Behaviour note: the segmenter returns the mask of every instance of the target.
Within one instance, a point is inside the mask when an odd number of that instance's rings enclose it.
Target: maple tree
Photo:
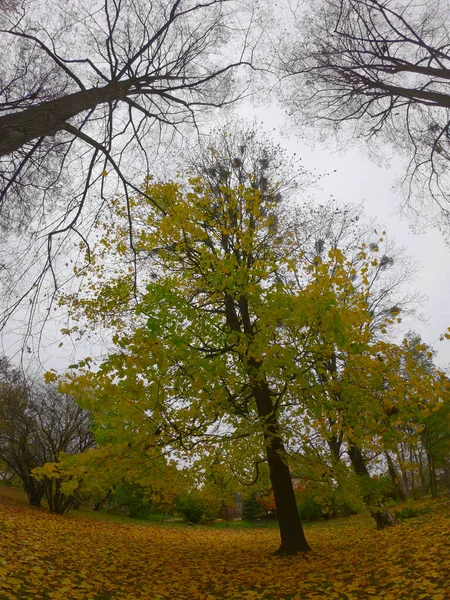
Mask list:
[[[178,468],[173,459],[168,458],[157,449],[148,447],[148,439],[144,445],[141,438],[134,444],[118,436],[116,443],[102,441],[101,436],[97,436],[97,445],[83,453],[72,455],[61,452],[58,456],[58,460],[33,469],[33,476],[38,481],[44,481],[54,488],[62,510],[52,510],[52,502],[48,501],[51,512],[65,512],[75,503],[90,500],[98,510],[109,500],[115,500],[132,511],[138,511],[145,506],[162,515],[173,512],[177,498],[187,491],[192,479],[185,469]]]
[[[91,357],[79,363],[77,374],[68,374],[61,387],[92,412],[100,455],[113,454],[118,466],[123,452],[131,458],[136,451],[147,457],[167,453],[207,473],[220,443],[222,457],[241,480],[257,481],[263,462],[268,464],[281,533],[280,553],[289,554],[308,549],[299,518],[290,470],[290,452],[300,440],[309,441],[314,428],[329,447],[333,459],[323,474],[333,477],[344,447],[361,485],[364,498],[379,527],[389,523],[390,516],[380,503],[380,494],[374,492],[364,453],[384,448],[391,416],[400,412],[405,421],[416,408],[417,395],[411,393],[401,400],[407,380],[399,375],[399,347],[376,337],[397,321],[398,305],[388,305],[390,296],[377,299],[373,292],[376,275],[393,261],[384,255],[377,256],[384,234],[371,244],[356,244],[348,257],[334,244],[310,257],[296,236],[289,213],[283,210],[280,189],[271,172],[273,153],[261,151],[249,164],[247,153],[253,141],[252,135],[240,144],[225,137],[225,147],[212,148],[187,182],[154,183],[149,176],[145,184],[147,204],[132,202],[134,256],[127,248],[129,214],[116,205],[116,223],[106,222],[85,283],[85,293],[62,297],[73,318],[84,322],[66,330],[72,334],[86,326],[110,328],[115,348],[98,368],[91,369]],[[421,373],[415,375],[414,383],[426,385]],[[136,281],[136,263],[142,268]]]
[[[128,328],[116,306],[122,302],[128,310],[132,276],[111,279],[94,298],[74,299],[75,310],[81,306],[88,317],[106,319],[110,325],[124,329],[114,337],[117,348],[95,373],[88,370],[74,377],[68,374],[65,388],[93,412],[97,430],[111,431],[135,445],[137,439],[149,446],[178,448],[179,452],[190,452],[207,462],[211,446],[220,441],[227,460],[254,463],[257,475],[259,462],[268,461],[282,540],[280,552],[288,554],[308,548],[299,519],[283,438],[285,425],[297,416],[289,399],[297,396],[299,387],[311,384],[311,362],[328,347],[345,347],[354,352],[356,328],[363,345],[370,335],[364,296],[353,288],[351,271],[341,252],[330,252],[333,270],[323,261],[303,266],[291,256],[289,236],[280,223],[274,226],[277,201],[275,192],[266,193],[250,182],[231,187],[220,184],[218,194],[197,178],[184,187],[180,183],[148,184],[147,192],[166,212],[162,217],[150,204],[144,218],[142,207],[135,207],[144,225],[135,238],[136,247],[152,256],[153,275],[134,310],[140,323]],[[115,243],[116,250],[126,249],[118,238]],[[265,448],[266,457],[261,457],[261,448]],[[320,340],[314,332],[320,327]],[[111,237],[102,244],[113,244]]]

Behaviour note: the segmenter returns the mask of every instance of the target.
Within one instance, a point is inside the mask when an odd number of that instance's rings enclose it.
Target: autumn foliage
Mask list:
[[[278,535],[276,529],[224,529],[163,526],[140,526],[100,521],[74,514],[62,517],[54,515],[0,498],[0,597],[5,600],[160,600],[167,599],[186,600],[245,599],[326,600],[445,600],[449,597],[450,565],[450,504],[442,498],[425,506],[426,510],[394,528],[375,533],[373,522],[367,517],[358,516],[314,525],[307,529],[313,552],[285,558],[273,557],[273,550],[277,547]]]
[[[243,158],[233,162],[235,173],[227,171],[211,182],[205,175],[182,181],[155,183],[149,176],[145,183],[149,204],[129,200],[135,226],[135,249],[142,267],[136,276],[127,247],[128,215],[117,207],[117,228],[105,222],[88,271],[82,275],[84,292],[60,297],[60,305],[70,313],[74,327],[64,332],[82,336],[81,331],[108,328],[113,346],[102,363],[89,357],[72,366],[66,376],[59,377],[60,391],[70,395],[91,414],[97,446],[86,460],[97,460],[118,478],[109,482],[111,487],[133,471],[138,484],[139,470],[161,455],[196,467],[198,473],[209,474],[219,446],[222,461],[242,482],[257,481],[262,463],[268,466],[280,530],[282,554],[310,550],[301,526],[292,481],[292,474],[323,487],[353,489],[381,529],[396,523],[384,504],[383,492],[368,465],[371,456],[390,460],[405,437],[404,426],[410,427],[409,438],[417,440],[425,418],[441,409],[449,389],[445,374],[418,361],[417,354],[427,355],[424,345],[393,344],[384,338],[401,320],[399,306],[374,301],[374,283],[390,259],[378,253],[387,232],[376,233],[376,242],[359,242],[345,252],[332,243],[326,249],[324,241],[309,255],[289,214],[282,211],[278,184],[268,185],[268,159],[260,159],[258,174],[242,172]],[[69,494],[86,485],[88,466],[82,463],[45,466],[39,476],[66,478],[62,490]],[[57,372],[48,372],[47,382],[58,380]],[[390,478],[400,487],[394,465]]]

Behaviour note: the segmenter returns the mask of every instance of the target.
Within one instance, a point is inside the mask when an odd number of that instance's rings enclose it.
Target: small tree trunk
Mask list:
[[[404,444],[400,444],[400,458],[399,463],[402,476],[403,486],[404,491],[405,490],[407,498],[410,494],[410,482],[409,482],[407,470],[404,465],[406,461],[404,448]]]
[[[26,474],[23,479],[24,487],[26,493],[31,506],[41,507],[41,502],[46,490],[46,486],[44,482],[38,481],[28,474]]]
[[[435,465],[434,458],[431,452],[427,456],[429,474],[430,490],[432,497],[436,498],[438,494],[437,483],[436,473],[436,469]]]
[[[369,509],[371,516],[375,521],[377,529],[381,529],[398,524],[395,518],[384,505],[381,501],[374,499],[370,493],[368,493],[363,497],[364,502]],[[364,457],[360,448],[354,444],[350,444],[348,450],[349,455],[353,469],[357,475],[370,480],[370,475]]]
[[[422,435],[423,443],[425,450],[428,465],[428,469],[429,481],[430,492],[433,498],[437,497],[438,492],[437,488],[436,467],[430,438],[426,426]]]
[[[394,463],[390,454],[386,450],[385,455],[387,462],[389,475],[390,475],[394,488],[394,489],[402,503],[406,501],[406,495],[396,471]]]
[[[418,452],[414,452],[416,465],[417,463],[419,467],[419,472],[421,491],[421,495],[424,496],[427,494],[427,488],[428,488],[426,479],[424,466],[423,463],[422,451],[421,450]]]

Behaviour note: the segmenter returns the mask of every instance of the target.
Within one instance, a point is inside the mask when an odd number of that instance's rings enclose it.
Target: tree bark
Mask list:
[[[394,488],[394,489],[402,503],[405,502],[407,497],[397,473],[394,463],[390,454],[386,450],[385,455],[387,462],[389,475],[390,475]]]
[[[428,469],[429,481],[430,492],[433,498],[437,497],[438,492],[437,487],[437,482],[435,461],[431,442],[429,434],[426,426],[422,435],[423,443],[427,460],[428,465]]]
[[[342,444],[342,440],[339,439],[337,435],[332,435],[327,441],[328,445],[334,461],[339,462],[341,462],[340,456],[340,452]]]
[[[39,482],[30,475],[23,477],[24,488],[31,506],[41,507],[41,502],[46,490],[46,486],[44,482]]]
[[[46,496],[49,507],[49,512],[59,514],[61,515],[69,511],[73,504],[74,496],[67,496],[61,492],[61,480],[50,480],[46,488]]]
[[[124,99],[128,89],[133,83],[128,80],[120,83],[113,82],[102,87],[83,90],[31,107],[16,113],[11,113],[0,117],[0,156],[8,155],[19,149],[25,144],[37,138],[48,136],[53,136],[59,131],[64,129],[66,121],[87,110],[95,108],[97,105]]]
[[[397,521],[381,501],[374,501],[371,494],[369,493],[364,496],[363,500],[370,512],[371,517],[375,520],[377,529],[383,529],[389,526],[397,525]],[[371,479],[364,457],[360,448],[354,444],[350,444],[348,450],[351,463],[356,475],[360,476],[369,480]]]
[[[305,536],[298,510],[286,454],[278,422],[274,413],[274,407],[270,395],[270,389],[265,381],[253,383],[253,391],[259,416],[263,424],[267,458],[269,467],[270,477],[274,495],[279,525],[281,544],[276,553],[278,555],[287,556],[311,550]]]

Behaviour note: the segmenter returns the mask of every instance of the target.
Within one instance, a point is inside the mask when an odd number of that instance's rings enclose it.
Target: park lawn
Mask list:
[[[450,599],[450,503],[443,498],[427,504],[419,516],[407,520],[394,528],[377,533],[370,518],[360,516],[314,524],[306,529],[308,540],[313,549],[309,554],[286,558],[273,557],[279,542],[277,530],[269,528],[243,529],[219,529],[203,527],[178,527],[123,523],[89,518],[83,515],[56,516],[27,506],[12,495],[0,493],[0,599],[5,600],[164,600],[213,600],[223,598],[237,600],[263,599],[330,600],[360,599],[367,600],[445,600]]]

